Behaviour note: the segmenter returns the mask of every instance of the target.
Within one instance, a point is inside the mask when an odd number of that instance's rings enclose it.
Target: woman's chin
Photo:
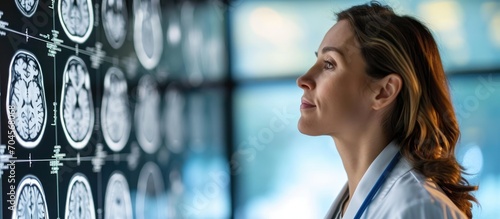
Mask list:
[[[298,124],[298,129],[300,133],[311,136],[318,136],[322,135],[321,133],[316,130],[315,130],[311,127],[300,123],[300,120]]]

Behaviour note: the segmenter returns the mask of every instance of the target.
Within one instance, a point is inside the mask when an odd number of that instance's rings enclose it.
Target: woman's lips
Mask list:
[[[313,104],[303,98],[301,101],[300,109],[307,109],[316,107],[317,106]]]

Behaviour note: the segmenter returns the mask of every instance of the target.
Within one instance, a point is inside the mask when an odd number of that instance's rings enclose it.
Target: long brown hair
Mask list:
[[[386,116],[384,128],[389,138],[399,143],[402,155],[412,163],[415,169],[436,183],[461,211],[471,218],[472,201],[477,202],[470,192],[477,190],[477,186],[471,186],[463,176],[465,170],[457,161],[455,155],[455,147],[460,134],[459,128],[449,93],[447,81],[441,61],[437,45],[431,33],[421,22],[409,16],[397,16],[389,6],[383,6],[375,0],[367,4],[352,7],[337,14],[337,20],[347,20],[352,27],[367,65],[366,71],[369,76],[376,79],[382,78],[391,73],[399,74],[403,81],[403,87],[397,98],[393,109]]]

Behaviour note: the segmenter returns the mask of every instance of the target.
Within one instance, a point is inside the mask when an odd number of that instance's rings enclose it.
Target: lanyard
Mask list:
[[[391,171],[392,171],[399,160],[401,156],[401,154],[398,150],[398,152],[391,161],[385,169],[365,199],[359,209],[354,218],[355,219],[360,219],[360,218],[373,199],[375,195],[387,179]]]

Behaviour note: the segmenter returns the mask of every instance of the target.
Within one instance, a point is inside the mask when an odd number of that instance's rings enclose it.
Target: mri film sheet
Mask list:
[[[215,197],[210,211],[202,209],[194,214],[185,209],[194,208],[192,198],[198,188],[204,189],[197,171],[223,171],[227,170],[201,161],[225,156],[223,132],[225,123],[215,111],[223,115],[223,108],[210,109],[212,105],[221,105],[227,91],[225,79],[217,80],[208,75],[207,71],[216,71],[221,75],[226,75],[225,66],[219,66],[220,71],[207,68],[203,62],[218,65],[216,53],[210,52],[195,54],[199,51],[211,51],[210,37],[201,26],[206,14],[225,7],[220,1],[200,1],[118,0],[5,0],[0,5],[0,119],[0,202],[0,218],[88,218],[92,219],[133,218],[229,218],[230,212],[229,186],[221,187],[221,196]],[[212,89],[224,91],[213,95],[221,98],[209,98]],[[224,14],[211,14],[215,16],[224,24]],[[192,48],[209,43],[196,50]]]

